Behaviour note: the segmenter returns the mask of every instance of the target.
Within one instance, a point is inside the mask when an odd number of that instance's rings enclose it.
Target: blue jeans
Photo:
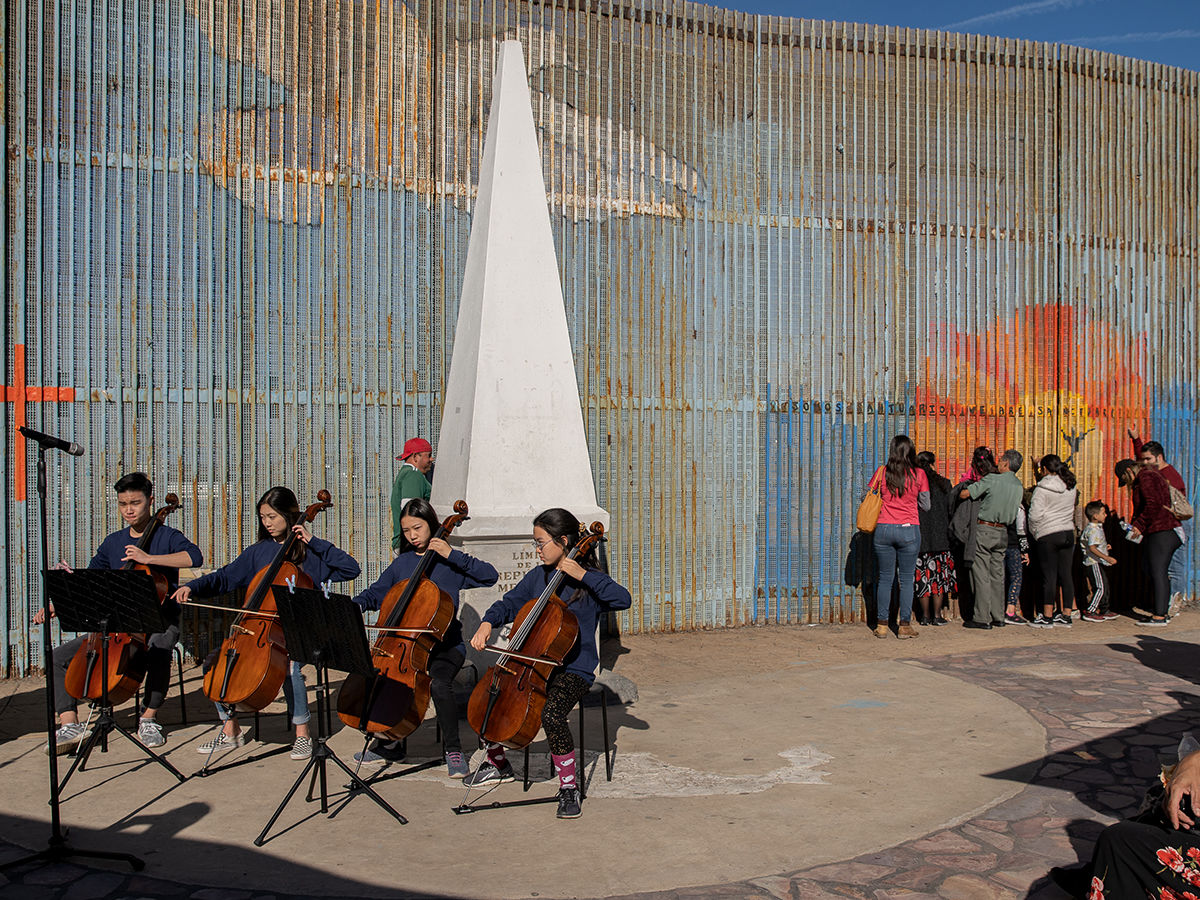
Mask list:
[[[1186,578],[1187,558],[1189,554],[1187,547],[1192,535],[1192,520],[1189,519],[1181,523],[1184,534],[1184,544],[1176,550],[1172,556],[1168,571],[1171,593],[1182,593],[1186,595],[1190,593]]]
[[[289,660],[289,674],[283,685],[283,689],[292,724],[298,725],[307,723],[310,719],[305,683],[301,665],[293,660]],[[231,718],[233,708],[217,702],[216,706],[219,717],[223,722]]]
[[[884,524],[877,525],[874,535],[874,547],[879,573],[876,597],[878,623],[886,625],[888,620],[894,580],[899,577],[899,622],[908,623],[911,618],[914,584],[915,566],[921,543],[920,526],[916,525]]]

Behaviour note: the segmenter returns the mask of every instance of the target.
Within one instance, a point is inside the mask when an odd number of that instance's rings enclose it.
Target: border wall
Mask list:
[[[83,566],[103,535],[118,527],[110,485],[124,470],[143,469],[186,504],[173,523],[194,537],[211,565],[227,562],[253,536],[255,499],[273,483],[292,485],[304,505],[324,486],[337,504],[315,527],[361,560],[365,584],[389,559],[387,495],[402,441],[419,433],[436,443],[496,51],[506,37],[524,42],[598,498],[613,516],[612,571],[635,595],[619,625],[632,632],[861,619],[861,601],[842,573],[857,500],[893,433],[908,432],[954,478],[977,443],[1064,456],[1080,475],[1081,494],[1128,508],[1109,473],[1129,449],[1126,428],[1160,440],[1189,484],[1197,483],[1197,289],[1200,278],[1200,74],[1062,45],[740,14],[691,3],[296,0],[8,0],[3,25],[5,303],[0,448],[9,462],[3,514],[3,671],[18,674],[41,665],[40,633],[27,624],[39,597],[34,449],[14,432],[20,422],[85,443],[87,456],[51,460],[51,555]]]

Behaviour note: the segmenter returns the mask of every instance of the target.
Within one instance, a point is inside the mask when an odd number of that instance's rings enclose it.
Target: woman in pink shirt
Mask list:
[[[929,483],[925,472],[917,466],[914,444],[907,435],[897,435],[892,440],[886,464],[877,468],[869,484],[880,487],[883,500],[874,536],[874,548],[878,565],[879,579],[876,589],[877,621],[874,631],[875,637],[886,638],[889,632],[888,622],[893,583],[899,578],[899,607],[897,637],[903,639],[918,637],[910,623],[913,597],[915,565],[921,543],[918,509],[930,509]]]

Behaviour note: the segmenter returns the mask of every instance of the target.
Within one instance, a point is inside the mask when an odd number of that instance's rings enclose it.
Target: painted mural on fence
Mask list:
[[[944,462],[941,468],[951,478],[967,468],[973,446],[986,444],[998,452],[1013,446],[1030,461],[1049,453],[1058,454],[1077,474],[1081,497],[1103,497],[1118,506],[1111,468],[1117,460],[1132,454],[1127,431],[1148,435],[1151,390],[1145,379],[1148,361],[1147,336],[1123,334],[1103,320],[1087,320],[1081,310],[1062,304],[1038,304],[1019,308],[1012,320],[999,322],[994,333],[967,333],[943,322],[933,340],[939,345],[923,362],[923,381],[915,392],[917,415],[913,427],[923,447],[933,449]],[[956,366],[952,372],[938,372],[940,359]],[[1034,482],[1030,465],[1021,473],[1026,484]]]
[[[844,621],[858,618],[857,598],[848,593],[856,508],[870,474],[885,460],[889,441],[895,433],[909,433],[920,448],[934,451],[940,471],[955,482],[967,469],[973,448],[983,443],[998,452],[1011,447],[1020,450],[1027,460],[1020,477],[1028,487],[1035,483],[1032,461],[1050,452],[1060,455],[1078,475],[1081,502],[1099,498],[1126,516],[1131,512],[1129,492],[1115,484],[1113,464],[1133,454],[1129,433],[1163,442],[1168,457],[1191,486],[1200,474],[1196,457],[1196,395],[1193,386],[1178,386],[1169,391],[1149,385],[1145,373],[1155,371],[1147,334],[1131,336],[1062,303],[1025,305],[990,333],[971,333],[943,321],[936,326],[920,368],[922,381],[898,397],[829,399],[766,395],[762,532],[755,562],[756,618],[760,621]],[[822,448],[814,465],[806,465],[812,445]],[[841,473],[842,479],[813,477],[817,471]],[[1185,549],[1194,573],[1195,547]]]

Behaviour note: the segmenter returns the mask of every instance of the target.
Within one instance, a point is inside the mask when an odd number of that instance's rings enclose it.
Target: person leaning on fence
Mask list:
[[[939,626],[949,624],[942,613],[944,603],[948,597],[957,594],[957,582],[954,561],[950,552],[949,523],[952,507],[951,491],[952,486],[949,480],[935,470],[936,457],[931,451],[923,451],[916,456],[918,466],[925,472],[930,491],[930,505],[928,509],[918,508],[921,533],[920,553],[917,558],[915,574],[915,597],[922,610],[917,621],[922,625]]]
[[[887,462],[872,475],[871,484],[879,487],[882,503],[874,535],[874,548],[879,570],[879,578],[876,589],[877,623],[873,631],[877,638],[885,638],[889,635],[888,622],[893,584],[899,579],[899,605],[897,637],[903,639],[916,638],[918,633],[911,627],[911,618],[916,561],[921,544],[919,509],[928,509],[930,505],[929,485],[925,471],[918,466],[913,442],[907,435],[896,435],[891,443]]]
[[[1186,484],[1178,471],[1166,461],[1164,448],[1159,442],[1151,440],[1143,442],[1130,431],[1130,436],[1133,443],[1134,457],[1144,466],[1151,466],[1161,474],[1170,486],[1186,497],[1187,493]],[[1186,555],[1183,551],[1191,536],[1191,519],[1183,520],[1176,532],[1182,544],[1172,555],[1168,570],[1170,585],[1170,599],[1169,614],[1174,615],[1182,604],[1187,593],[1186,582]]]
[[[1075,475],[1056,454],[1046,454],[1036,465],[1037,483],[1030,497],[1028,523],[1043,579],[1043,610],[1032,622],[1037,627],[1057,626],[1068,627],[1075,616],[1075,594],[1072,568],[1076,533],[1078,500]]]
[[[979,501],[962,498],[962,490],[986,476],[999,471],[992,451],[987,446],[978,446],[973,450],[970,468],[961,475],[952,492],[955,504],[949,527],[951,537],[956,544],[956,565],[958,596],[952,599],[949,619],[961,619],[959,612],[964,605],[969,608],[973,606],[972,580],[967,576],[976,554],[977,513]]]
[[[1130,459],[1122,459],[1115,464],[1114,471],[1119,483],[1132,489],[1133,513],[1127,538],[1135,542],[1142,542],[1143,561],[1152,586],[1152,617],[1138,621],[1139,626],[1162,627],[1168,625],[1170,583],[1168,574],[1171,557],[1181,544],[1177,531],[1180,523],[1171,510],[1171,500],[1168,482],[1154,466],[1143,466]]]
[[[962,489],[959,497],[980,501],[976,514],[975,554],[971,567],[971,578],[975,596],[973,619],[964,623],[965,627],[980,629],[1004,626],[1004,557],[1008,544],[1008,525],[1015,521],[1024,490],[1020,482],[1010,470],[1011,450],[1002,455],[999,465],[1000,471],[988,475]]]

